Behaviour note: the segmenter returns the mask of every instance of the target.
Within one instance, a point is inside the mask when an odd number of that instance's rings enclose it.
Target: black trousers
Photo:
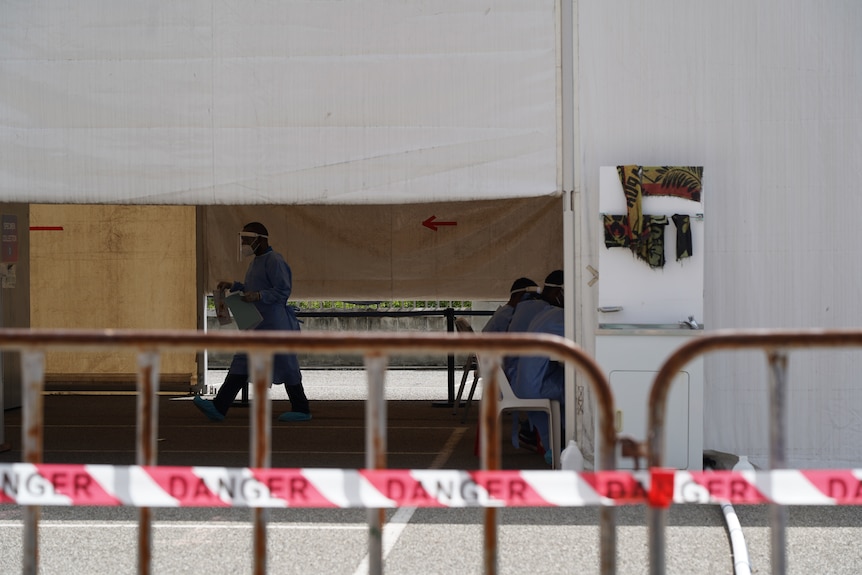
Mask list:
[[[224,382],[220,388],[213,402],[217,410],[224,415],[229,409],[233,403],[236,397],[242,389],[249,381],[249,375],[241,373],[231,373],[229,372]],[[291,406],[293,412],[310,413],[309,403],[301,383],[285,386]]]

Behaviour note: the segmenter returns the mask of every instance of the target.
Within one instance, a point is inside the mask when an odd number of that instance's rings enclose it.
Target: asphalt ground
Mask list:
[[[474,453],[477,408],[473,408],[465,424],[451,408],[434,407],[434,401],[446,398],[446,372],[390,372],[387,378],[388,467],[411,469],[477,469],[480,461]],[[272,467],[364,468],[364,375],[360,372],[307,372],[305,377],[314,417],[309,423],[280,423],[274,418],[290,406],[273,387]],[[599,512],[597,508],[499,509],[499,573],[599,573]],[[355,574],[367,572],[368,511],[359,509],[273,509],[268,512],[267,572],[293,574]],[[226,508],[154,509],[153,573],[251,573],[253,564],[251,510]],[[40,524],[40,573],[136,573],[137,509],[125,507],[45,507]],[[483,509],[411,509],[388,510],[384,537],[385,573],[483,573]],[[135,394],[109,395],[52,394],[45,397],[44,461],[48,463],[103,463],[125,465],[135,464]],[[189,397],[163,396],[159,400],[158,457],[159,465],[243,467],[249,465],[249,408],[236,405],[224,422],[209,422],[192,405]],[[862,515],[857,507],[788,507],[787,556],[788,573],[858,573],[862,568]],[[733,559],[722,513],[717,506],[675,505],[669,511],[666,552],[668,573],[734,573]],[[634,506],[617,509],[618,573],[647,573],[649,552],[645,507]],[[771,573],[769,515],[765,506],[736,506],[754,573]],[[22,507],[0,504],[0,574],[23,572]],[[515,447],[503,439],[503,467],[507,469],[544,469],[544,462],[538,455]],[[13,449],[0,454],[0,462],[20,462],[21,411],[6,412],[6,439]],[[503,437],[508,438],[508,422],[504,422]]]

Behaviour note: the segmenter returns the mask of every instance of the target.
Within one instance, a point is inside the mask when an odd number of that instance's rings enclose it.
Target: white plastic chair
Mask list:
[[[552,469],[560,469],[561,427],[560,402],[555,400],[540,398],[530,399],[520,398],[515,395],[503,370],[498,365],[497,372],[497,381],[501,396],[498,402],[498,423],[504,412],[515,411],[542,411],[548,414],[549,420],[549,444],[546,448],[552,453]],[[485,388],[483,378],[483,390]],[[481,369],[481,362],[478,363]]]

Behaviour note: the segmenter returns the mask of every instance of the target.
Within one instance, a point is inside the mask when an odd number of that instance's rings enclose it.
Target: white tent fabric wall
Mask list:
[[[533,197],[558,193],[556,12],[554,0],[399,2],[394,0],[249,2],[218,0],[172,3],[151,0],[104,3],[51,1],[4,3],[0,9],[0,187],[4,200],[37,203],[195,204],[380,204]]]
[[[862,246],[847,235],[857,227],[862,201],[857,185],[862,147],[862,75],[859,63],[862,59],[862,4],[857,1],[765,0],[758,2],[701,2],[614,0],[579,0],[579,99],[584,196],[581,239],[592,242],[592,266],[597,267],[599,244],[598,191],[599,166],[624,164],[704,166],[704,200],[708,213],[706,245],[693,247],[706,251],[705,290],[705,328],[862,327],[858,291],[862,281]],[[862,392],[858,384],[861,353],[847,352],[791,353],[790,366],[788,460],[793,467],[857,467],[862,460]],[[768,466],[768,395],[766,361],[762,353],[708,355],[705,366],[705,448],[748,455],[756,465]],[[595,314],[596,287],[579,286],[585,313]]]

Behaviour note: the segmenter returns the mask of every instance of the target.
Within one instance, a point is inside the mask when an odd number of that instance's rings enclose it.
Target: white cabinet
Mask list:
[[[646,440],[649,415],[649,394],[659,367],[670,354],[692,337],[696,337],[703,331],[678,329],[614,329],[610,330],[598,330],[596,337],[596,358],[609,381],[615,402],[614,421],[618,434],[630,436],[640,443]],[[702,359],[698,358],[685,367],[676,377],[669,392],[665,424],[665,466],[679,469],[702,470],[703,430],[702,418],[703,408],[703,370]],[[623,459],[617,447],[617,464],[619,469],[634,469],[634,461],[630,458]]]

